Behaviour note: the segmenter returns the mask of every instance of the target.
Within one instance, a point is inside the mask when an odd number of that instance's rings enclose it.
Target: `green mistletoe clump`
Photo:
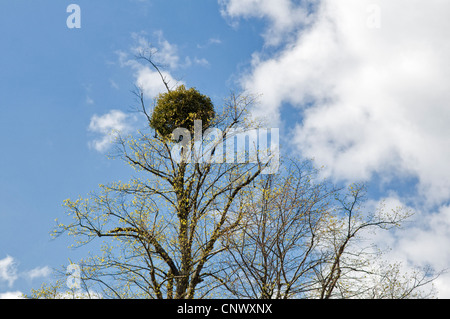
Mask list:
[[[209,97],[200,93],[194,88],[186,89],[183,84],[175,90],[165,93],[160,94],[153,112],[150,123],[150,126],[157,131],[160,136],[164,138],[171,138],[173,131],[178,128],[184,128],[189,130],[193,135],[194,131],[194,120],[202,120],[202,129],[204,130],[209,127],[215,115],[214,106]]]

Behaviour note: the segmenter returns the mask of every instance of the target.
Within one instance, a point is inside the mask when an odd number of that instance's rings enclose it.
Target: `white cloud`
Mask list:
[[[215,37],[208,39],[208,41],[204,44],[197,44],[197,48],[199,49],[203,49],[207,48],[212,45],[217,45],[222,44],[222,40],[219,38],[213,38]]]
[[[199,58],[195,57],[194,59],[194,63],[201,66],[209,66],[210,64],[208,60],[204,58]]]
[[[177,53],[177,46],[169,43],[163,36],[162,31],[158,31],[153,34],[157,37],[157,45],[152,45],[146,37],[144,33],[133,33],[132,37],[135,42],[134,46],[130,50],[133,54],[138,56],[142,54],[147,57],[151,52],[151,59],[159,68],[161,75],[148,63],[147,64],[134,58],[130,58],[126,52],[119,52],[119,61],[122,66],[131,67],[134,71],[134,75],[136,79],[135,85],[142,90],[146,97],[150,98],[154,98],[161,93],[168,92],[162,80],[161,76],[171,89],[184,83],[177,81],[172,75],[172,71],[182,66],[179,61],[181,61]],[[191,61],[187,57],[184,61]]]
[[[52,271],[50,267],[46,266],[42,267],[38,267],[31,270],[26,273],[27,277],[31,279],[33,279],[43,277],[48,277],[51,273]]]
[[[210,38],[208,41],[209,44],[221,44],[222,42],[222,40],[218,38]]]
[[[152,98],[157,96],[161,93],[168,92],[163,82],[160,74],[155,70],[147,66],[142,66],[137,71],[135,75],[136,77],[136,85],[141,88],[146,97]],[[171,89],[176,83],[176,86],[180,83],[172,77],[170,73],[163,71],[161,71],[164,80],[169,86]]]
[[[132,36],[136,44],[132,49],[133,52],[137,54],[148,51],[152,48],[153,57],[156,63],[167,67],[173,69],[179,67],[179,62],[178,49],[176,45],[170,43],[165,39],[162,31],[158,30],[153,33],[153,37],[156,38],[156,43],[154,44],[149,41],[145,36],[145,32],[137,33],[133,33]]]
[[[112,110],[105,114],[100,116],[96,114],[92,116],[88,129],[91,132],[100,134],[100,137],[94,140],[89,142],[89,146],[94,149],[100,152],[105,152],[112,144],[118,133],[119,134],[125,134],[130,133],[137,119],[134,116],[126,114],[121,111],[117,110]]]
[[[274,55],[267,57],[262,53],[254,53],[251,73],[244,77],[242,83],[246,90],[263,95],[261,104],[254,114],[270,117],[278,126],[283,121],[282,104],[289,103],[298,109],[298,120],[293,139],[304,156],[315,158],[317,162],[326,166],[328,174],[344,180],[368,179],[376,172],[388,179],[409,176],[418,177],[420,194],[430,203],[438,203],[449,199],[450,189],[450,126],[448,122],[450,115],[450,90],[446,87],[450,80],[450,65],[447,60],[450,55],[450,21],[447,16],[450,9],[450,3],[437,0],[426,1],[412,0],[344,0],[340,1],[322,0],[307,28],[296,33],[296,38],[290,41]],[[302,8],[296,6],[294,1],[280,1],[278,10],[273,1],[231,1],[226,1],[227,14],[238,16],[263,16],[269,18],[278,37],[282,37],[294,24],[295,15],[289,13]],[[379,13],[378,24],[373,22],[375,13]],[[295,114],[289,114],[289,120],[295,119]],[[286,17],[286,28],[282,22]]]
[[[268,27],[266,33],[263,35],[268,45],[277,45],[284,39],[288,33],[303,25],[307,24],[310,20],[308,6],[317,2],[315,0],[295,2],[294,4],[291,0],[218,0],[222,7],[222,15],[234,19],[240,17],[251,18],[249,17],[264,18],[270,20],[270,27]]]
[[[28,271],[18,271],[18,264],[15,258],[8,255],[3,259],[0,260],[0,285],[2,282],[6,282],[9,289],[13,288],[14,284],[19,278],[23,279],[23,278],[31,280],[38,278],[46,277],[50,275],[51,271],[50,267],[46,266],[42,267],[37,267]],[[21,291],[12,291],[0,292],[0,299],[21,299],[23,295]]]
[[[158,39],[158,47],[157,51],[155,55],[156,60],[166,65],[171,69],[176,69],[179,65],[179,61],[180,59],[178,55],[178,50],[177,46],[168,42],[164,37],[162,31],[155,32]]]
[[[7,282],[9,287],[12,287],[14,283],[18,278],[17,271],[17,265],[13,257],[9,256],[8,256],[3,259],[0,260],[0,283],[1,281],[5,281]]]
[[[444,269],[450,266],[450,251],[447,249],[450,242],[450,206],[441,206],[438,211],[432,214],[426,213],[419,214],[416,218],[416,222],[413,227],[408,228],[408,231],[403,234],[397,241],[396,251],[401,254],[404,254],[409,260],[415,264],[424,265],[431,264],[438,268]]]
[[[110,86],[115,89],[118,90],[119,90],[120,87],[119,86],[114,80],[110,79],[109,82],[110,82]]]
[[[379,209],[386,213],[402,208],[404,212],[409,212],[413,215],[403,222],[400,228],[396,228],[389,231],[384,230],[372,231],[364,233],[364,236],[368,242],[376,244],[384,253],[383,258],[379,261],[386,261],[392,264],[401,263],[401,269],[404,274],[431,267],[434,272],[433,276],[443,272],[439,277],[432,282],[436,289],[439,298],[450,298],[450,272],[444,272],[449,270],[450,260],[450,252],[447,248],[450,238],[450,206],[446,205],[439,207],[436,211],[432,212],[425,208],[420,208],[409,206],[397,194],[393,193],[389,196],[376,201],[371,199],[366,203],[365,208],[368,211],[373,211]],[[431,284],[423,288],[426,289],[431,289]]]
[[[438,298],[450,298],[450,275],[449,271],[450,259],[450,252],[448,249],[448,243],[450,243],[450,206],[445,205],[440,207],[437,211],[431,214],[426,211],[416,211],[415,222],[408,227],[399,230],[390,235],[385,235],[379,240],[391,247],[391,251],[390,256],[393,260],[407,262],[407,266],[412,267],[423,267],[432,266],[435,272],[440,272],[444,271],[433,283],[438,293]]]
[[[87,96],[86,99],[86,104],[91,105],[95,104],[94,100],[89,96]]]
[[[23,299],[23,293],[19,291],[12,291],[10,292],[0,293],[0,299]]]

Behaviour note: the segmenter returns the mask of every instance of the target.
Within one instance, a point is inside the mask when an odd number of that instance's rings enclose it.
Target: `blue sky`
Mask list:
[[[132,0],[110,1],[15,0],[0,2],[0,150],[0,294],[26,292],[45,281],[51,268],[66,264],[69,258],[76,260],[84,251],[67,250],[67,239],[50,240],[54,219],[64,217],[63,200],[76,197],[97,189],[98,184],[126,178],[130,172],[121,162],[108,160],[106,129],[117,128],[132,130],[138,124],[130,110],[134,103],[131,91],[135,84],[142,84],[149,99],[158,89],[151,80],[155,74],[133,59],[133,52],[146,40],[156,47],[171,79],[197,88],[218,103],[233,89],[261,94],[261,104],[253,110],[255,116],[266,116],[282,131],[283,148],[305,157],[314,157],[318,164],[325,166],[324,174],[338,182],[366,181],[370,188],[370,204],[375,205],[384,199],[388,208],[403,204],[416,212],[415,221],[405,231],[387,236],[381,241],[393,247],[392,257],[411,265],[431,264],[440,269],[450,265],[450,253],[446,247],[450,239],[450,156],[449,101],[450,66],[448,62],[450,27],[446,14],[450,5],[437,0],[421,1],[310,0],[306,1],[282,0]],[[81,29],[69,29],[66,24],[69,14],[66,9],[71,2],[81,7]],[[442,296],[449,296],[449,279],[444,276],[436,284]]]

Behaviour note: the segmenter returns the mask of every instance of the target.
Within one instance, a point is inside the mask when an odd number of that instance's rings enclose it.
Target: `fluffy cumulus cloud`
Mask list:
[[[450,81],[450,41],[450,21],[447,16],[450,11],[450,2],[439,0],[422,1],[418,0],[306,0],[300,1],[244,0],[221,0],[224,15],[234,18],[243,17],[265,18],[269,23],[265,35],[266,45],[278,45],[254,53],[250,70],[242,76],[242,85],[247,91],[262,95],[260,105],[253,110],[254,115],[269,118],[274,126],[287,124],[292,130],[293,146],[305,157],[314,158],[317,163],[324,166],[327,175],[343,181],[370,180],[375,174],[387,182],[399,179],[418,181],[414,192],[389,198],[389,203],[403,205],[414,196],[415,222],[403,232],[386,238],[398,258],[416,265],[431,264],[437,269],[447,268],[450,262],[446,247],[450,241],[450,171],[447,166],[450,161],[450,91],[447,86]],[[435,282],[441,296],[450,296],[450,276],[443,275]],[[294,12],[307,8],[309,12],[295,16]],[[286,105],[290,105],[289,114],[283,112]]]
[[[405,256],[409,260],[415,264],[424,265],[432,264],[439,269],[446,269],[450,264],[450,253],[448,249],[448,245],[450,241],[450,205],[444,205],[436,212],[431,214],[423,213],[419,213],[415,218],[416,222],[413,227],[408,228],[408,231],[396,241],[396,251]]]
[[[243,17],[249,18],[254,17],[267,19],[271,25],[263,35],[266,42],[270,46],[279,44],[286,36],[300,27],[308,23],[310,19],[310,8],[317,3],[317,0],[303,1],[279,0],[218,0],[222,8],[222,16],[233,19],[232,22],[236,23],[236,18]]]
[[[173,77],[169,72],[162,71],[160,76],[160,74],[149,66],[140,66],[136,72],[136,84],[148,98],[152,98],[157,96],[161,93],[167,92],[165,85],[162,81],[161,75],[167,83],[171,88],[175,84],[180,84]]]
[[[40,278],[44,277],[44,278],[49,276],[51,274],[52,270],[49,266],[44,266],[42,267],[38,267],[31,270],[26,273],[27,277],[30,279]]]
[[[6,282],[10,288],[11,287],[12,287],[14,283],[18,278],[17,269],[17,264],[13,257],[9,256],[6,256],[6,257],[0,260],[0,283],[2,282]]]
[[[22,299],[23,297],[23,293],[20,291],[10,291],[12,292],[8,292],[0,293],[0,299]]]
[[[278,125],[283,122],[282,107],[285,102],[297,107],[297,124],[293,133],[296,144],[304,156],[313,157],[327,168],[330,175],[344,179],[369,179],[375,172],[387,177],[416,176],[420,181],[419,188],[430,202],[445,200],[450,192],[450,172],[447,168],[450,161],[450,127],[447,122],[450,117],[450,91],[447,87],[450,77],[450,46],[448,42],[450,35],[450,21],[447,17],[450,3],[437,0],[428,1],[410,0],[345,0],[340,1],[324,0],[310,2],[317,5],[304,27],[275,54],[268,57],[263,53],[254,53],[251,72],[242,79],[243,87],[252,92],[263,94],[262,102],[254,114],[271,118]],[[284,32],[282,16],[286,16],[288,25],[293,25],[291,13],[277,13],[269,8],[275,8],[275,1],[230,1],[226,7],[229,15],[264,15],[272,21],[270,29],[279,30],[280,36]],[[295,1],[281,1],[279,10],[298,6]],[[308,1],[301,1],[300,10]],[[261,9],[251,11],[256,5]],[[295,114],[288,117],[295,120]]]
[[[113,110],[103,115],[93,115],[88,128],[89,131],[99,135],[99,137],[89,142],[90,147],[100,152],[106,152],[111,146],[118,134],[127,134],[131,132],[137,120],[135,116],[123,112],[119,110]]]
[[[374,239],[381,247],[390,247],[389,252],[386,257],[393,262],[401,262],[405,270],[411,272],[413,268],[421,268],[432,267],[433,271],[440,275],[432,282],[440,298],[450,298],[450,274],[449,270],[450,260],[450,252],[447,247],[450,240],[450,205],[442,205],[436,212],[432,213],[416,209],[412,207],[408,207],[398,197],[394,196],[385,199],[386,206],[384,207],[387,211],[392,208],[400,206],[410,210],[414,213],[411,222],[408,227],[402,228],[390,233],[383,232],[378,234]]]
[[[13,290],[16,282],[21,278],[23,279],[32,280],[39,278],[44,278],[49,276],[51,272],[51,268],[47,266],[40,267],[34,268],[30,270],[24,271],[19,271],[18,262],[14,257],[8,255],[0,260],[0,288],[4,288],[6,287],[9,291],[0,291],[0,299],[19,299],[24,297],[21,291]]]

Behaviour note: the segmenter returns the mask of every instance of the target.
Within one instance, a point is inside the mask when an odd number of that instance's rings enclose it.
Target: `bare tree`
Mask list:
[[[388,212],[381,210],[370,213],[364,212],[365,192],[364,185],[351,185],[348,190],[336,188],[327,181],[318,181],[317,172],[307,161],[301,165],[295,161],[289,161],[277,175],[259,176],[255,187],[240,197],[245,217],[240,232],[231,234],[224,239],[223,246],[227,248],[221,280],[231,296],[242,298],[284,299],[293,298],[388,298],[428,297],[432,295],[432,291],[420,290],[436,277],[430,269],[414,271],[411,275],[401,272],[398,264],[383,264],[380,259],[382,255],[374,246],[365,242],[363,235],[369,230],[380,229],[385,231],[398,226],[411,214],[401,209]]]
[[[382,205],[374,211],[365,211],[366,195],[365,184],[351,184],[345,192],[336,195],[336,205],[334,209],[334,222],[330,224],[324,237],[324,244],[322,249],[328,256],[315,271],[318,284],[317,296],[324,299],[333,298],[422,298],[434,296],[434,289],[422,289],[440,275],[430,268],[414,269],[411,274],[401,270],[400,264],[392,263],[383,260],[384,251],[381,250],[372,243],[367,243],[364,238],[369,232],[380,231],[388,231],[394,228],[399,228],[413,214],[401,206],[387,212]]]
[[[328,221],[328,199],[336,190],[327,188],[326,184],[314,184],[314,176],[315,172],[309,163],[299,164],[293,161],[288,167],[284,166],[279,174],[259,177],[253,189],[241,196],[242,206],[246,217],[239,233],[234,233],[224,239],[223,245],[227,248],[226,263],[228,267],[224,269],[223,281],[224,285],[233,295],[244,298],[299,298],[303,296],[314,287],[315,281],[309,279],[314,270],[322,260],[322,256],[318,254],[316,248],[321,230]]]

